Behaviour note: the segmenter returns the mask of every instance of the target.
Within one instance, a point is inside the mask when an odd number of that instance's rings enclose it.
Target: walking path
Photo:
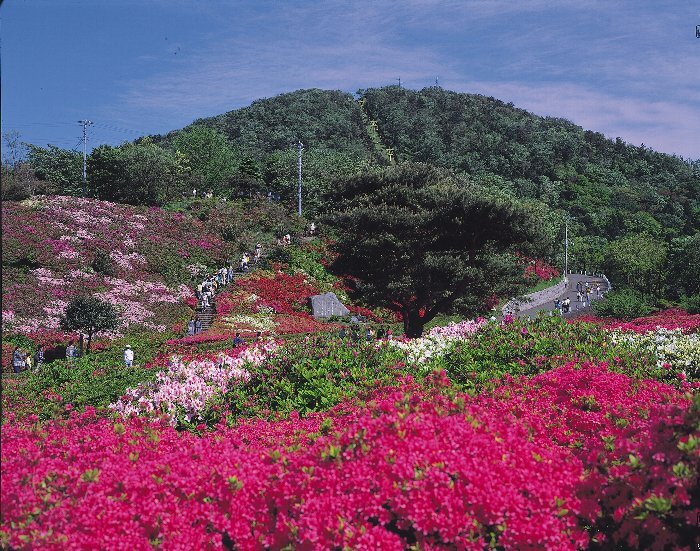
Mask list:
[[[584,289],[587,282],[592,289],[591,302],[599,300],[609,289],[607,280],[603,277],[581,274],[570,274],[567,289],[557,297],[541,305],[527,308],[527,304],[524,304],[522,309],[513,315],[519,317],[529,317],[533,318],[537,316],[539,312],[555,311],[554,301],[568,298],[571,302],[570,312],[562,314],[564,317],[569,318],[592,312],[591,306],[577,300],[577,284],[581,283]],[[596,291],[597,284],[600,284],[601,290],[601,296],[599,297]]]

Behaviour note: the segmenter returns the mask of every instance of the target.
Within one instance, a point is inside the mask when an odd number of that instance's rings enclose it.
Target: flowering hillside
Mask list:
[[[2,330],[26,334],[58,329],[60,316],[71,299],[82,294],[95,296],[116,306],[120,313],[117,334],[134,327],[163,333],[174,321],[184,319],[189,311],[182,302],[193,294],[189,286],[191,274],[205,267],[220,267],[232,254],[226,243],[208,233],[199,220],[178,213],[174,214],[161,209],[129,206],[72,197],[38,197],[27,201],[2,203],[3,297]]]
[[[322,335],[157,360],[154,377],[130,387],[106,408],[75,407],[69,386],[46,386],[65,380],[66,374],[55,367],[4,391],[0,546],[22,549],[125,547],[137,549],[183,547],[220,549],[301,548],[403,549],[407,548],[520,549],[692,549],[698,542],[694,524],[698,515],[700,455],[697,340],[673,347],[668,338],[697,339],[696,331],[659,340],[655,332],[634,334],[549,317],[537,320],[469,321],[434,330],[423,339],[355,342]],[[91,372],[91,386],[99,386],[108,375],[131,370],[107,369],[103,373],[85,364]]]

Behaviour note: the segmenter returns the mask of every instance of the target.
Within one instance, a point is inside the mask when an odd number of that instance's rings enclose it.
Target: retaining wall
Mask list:
[[[565,290],[565,283],[563,277],[560,282],[552,286],[528,295],[524,295],[524,299],[520,301],[512,299],[505,304],[502,308],[502,315],[513,314],[520,310],[530,309],[552,301],[563,294]]]

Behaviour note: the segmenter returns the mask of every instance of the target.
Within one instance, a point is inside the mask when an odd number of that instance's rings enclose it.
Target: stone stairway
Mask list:
[[[202,332],[210,328],[214,323],[216,316],[216,294],[210,300],[209,306],[205,308],[198,306],[195,311],[196,315],[202,323]],[[232,282],[252,272],[264,260],[267,255],[263,254],[258,262],[251,263],[249,268],[246,272],[238,271],[234,271],[232,275]],[[219,289],[223,290],[229,286],[225,285]]]

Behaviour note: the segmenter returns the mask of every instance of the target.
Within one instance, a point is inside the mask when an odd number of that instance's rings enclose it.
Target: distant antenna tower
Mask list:
[[[87,128],[95,123],[89,120],[81,120],[77,122],[83,126],[83,197],[87,197],[87,187],[86,168],[87,146]]]
[[[398,80],[398,87],[401,88],[401,79],[400,77],[395,80]]]

